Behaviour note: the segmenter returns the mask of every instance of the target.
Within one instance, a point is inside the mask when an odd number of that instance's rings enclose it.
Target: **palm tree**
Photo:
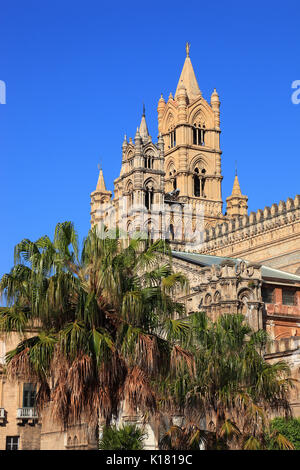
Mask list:
[[[144,447],[144,442],[148,434],[141,428],[136,425],[130,424],[126,424],[118,428],[116,425],[113,425],[108,427],[104,427],[102,436],[99,442],[99,450],[142,450]]]
[[[155,414],[157,410],[157,384],[167,376],[175,376],[179,363],[186,364],[191,368],[192,354],[181,347],[181,338],[187,327],[185,323],[173,317],[183,315],[183,307],[173,299],[174,290],[185,286],[187,280],[180,274],[172,273],[168,246],[162,240],[146,246],[139,238],[124,242],[118,237],[112,238],[106,230],[92,229],[84,241],[81,255],[78,246],[77,234],[71,222],[57,224],[53,240],[45,236],[33,242],[25,238],[15,248],[15,264],[10,273],[3,276],[0,283],[0,290],[8,305],[0,310],[0,331],[8,333],[16,330],[22,337],[16,348],[7,354],[7,372],[12,381],[19,376],[39,384],[37,396],[37,406],[40,410],[51,401],[54,418],[65,425],[79,421],[83,416],[96,425],[101,417],[109,425],[112,419],[117,417],[124,402],[134,412]],[[28,336],[26,332],[35,330],[37,334]]]
[[[188,376],[186,364],[178,373],[175,379],[170,379],[165,385],[166,402],[172,401],[175,408],[184,415],[187,427],[198,427],[201,419],[205,417],[208,424],[208,430],[213,432],[215,436],[214,448],[250,449],[265,448],[265,436],[268,431],[269,420],[267,416],[275,412],[283,412],[287,417],[291,412],[288,400],[288,393],[293,381],[289,377],[290,372],[286,363],[282,361],[272,364],[265,362],[262,353],[268,341],[268,337],[265,331],[252,331],[242,315],[223,315],[214,323],[209,320],[205,313],[196,313],[189,318],[191,327],[184,341],[185,347],[194,352],[196,374]],[[283,446],[282,436],[277,436]]]

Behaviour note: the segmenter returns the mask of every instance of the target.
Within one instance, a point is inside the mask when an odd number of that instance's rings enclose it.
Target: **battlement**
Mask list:
[[[294,199],[288,198],[286,202],[280,200],[279,204],[274,203],[271,207],[266,206],[263,210],[259,210],[256,212],[251,212],[250,215],[246,215],[232,219],[217,225],[210,227],[204,231],[203,243],[201,253],[209,253],[231,244],[234,244],[242,240],[276,229],[294,222],[300,218],[300,195],[296,195]]]

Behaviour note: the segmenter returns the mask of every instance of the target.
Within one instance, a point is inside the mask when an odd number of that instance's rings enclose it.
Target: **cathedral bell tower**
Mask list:
[[[221,184],[222,180],[221,169],[220,131],[220,99],[215,89],[211,96],[210,104],[203,98],[193,68],[189,54],[190,46],[187,42],[186,47],[186,57],[174,97],[170,93],[167,103],[162,95],[158,103],[158,128],[163,137],[165,145],[165,191],[179,190],[179,201],[190,204],[194,207],[199,204],[204,208],[204,222],[206,226],[217,223],[222,217],[222,207]]]
[[[145,112],[145,107],[143,107],[143,113],[140,125],[137,129],[133,143],[131,138],[128,143],[126,135],[122,147],[122,165],[120,175],[114,182],[115,190],[114,206],[117,213],[117,218],[121,226],[129,235],[137,231],[142,231],[147,233],[155,238],[161,237],[162,224],[161,221],[161,212],[164,199],[164,140],[160,134],[157,144],[153,143],[147,127]]]

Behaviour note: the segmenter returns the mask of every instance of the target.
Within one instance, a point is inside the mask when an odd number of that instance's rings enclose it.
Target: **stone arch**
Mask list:
[[[153,150],[154,149],[148,148],[144,154],[144,167],[147,168],[153,168],[154,164],[154,160],[155,156]]]
[[[219,291],[216,291],[214,295],[214,302],[216,303],[220,302],[221,298],[221,295]]]
[[[147,210],[150,210],[153,203],[154,197],[155,186],[155,182],[151,177],[144,182],[144,200],[145,206]]]
[[[133,206],[134,200],[133,185],[131,180],[129,180],[126,184],[126,191],[124,191],[128,194],[127,196],[127,200],[128,208],[131,208]]]
[[[167,165],[167,169],[166,174],[167,177],[171,176],[170,173],[174,174],[174,170],[176,173],[176,167],[174,161],[175,160],[170,160]]]
[[[248,311],[248,302],[253,298],[253,294],[250,289],[246,288],[242,288],[238,293],[237,297],[240,302],[240,306],[239,309],[241,314],[246,315],[247,315]]]
[[[251,300],[253,299],[253,295],[252,291],[248,288],[241,288],[238,292],[238,299],[243,301],[245,299],[247,301]]]
[[[205,102],[206,101],[202,99],[201,104],[197,103],[195,103],[194,107],[191,108],[189,119],[189,123],[193,125],[198,116],[199,116],[199,120],[205,121],[205,124],[207,128],[214,127],[214,115],[212,110],[209,105]]]
[[[205,169],[207,172],[209,165],[207,159],[204,155],[200,154],[196,154],[191,160],[189,169],[192,174],[197,166],[201,167],[201,169]]]
[[[128,192],[131,190],[133,190],[133,184],[131,180],[128,180],[125,187],[125,191]]]
[[[167,131],[173,130],[175,126],[175,117],[174,115],[170,110],[168,114],[167,113],[166,122],[165,120]]]
[[[134,157],[134,153],[132,149],[130,149],[127,153],[127,154],[126,158],[129,159],[133,158]]]
[[[211,293],[210,295],[209,293],[205,295],[204,301],[205,305],[209,306],[212,302],[212,298]]]

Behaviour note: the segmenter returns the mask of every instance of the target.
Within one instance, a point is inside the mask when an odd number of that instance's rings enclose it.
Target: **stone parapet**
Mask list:
[[[198,252],[205,254],[210,254],[222,256],[241,257],[256,262],[261,262],[267,260],[271,260],[267,265],[272,266],[272,259],[274,258],[276,263],[276,268],[285,268],[285,255],[291,256],[292,253],[300,249],[300,195],[296,195],[294,199],[288,198],[286,202],[282,201],[273,205],[241,217],[234,218],[225,222],[210,227],[204,231],[203,242],[202,246]],[[300,263],[300,254],[298,254],[290,272],[296,272]],[[282,256],[282,260],[278,263],[278,256]]]

